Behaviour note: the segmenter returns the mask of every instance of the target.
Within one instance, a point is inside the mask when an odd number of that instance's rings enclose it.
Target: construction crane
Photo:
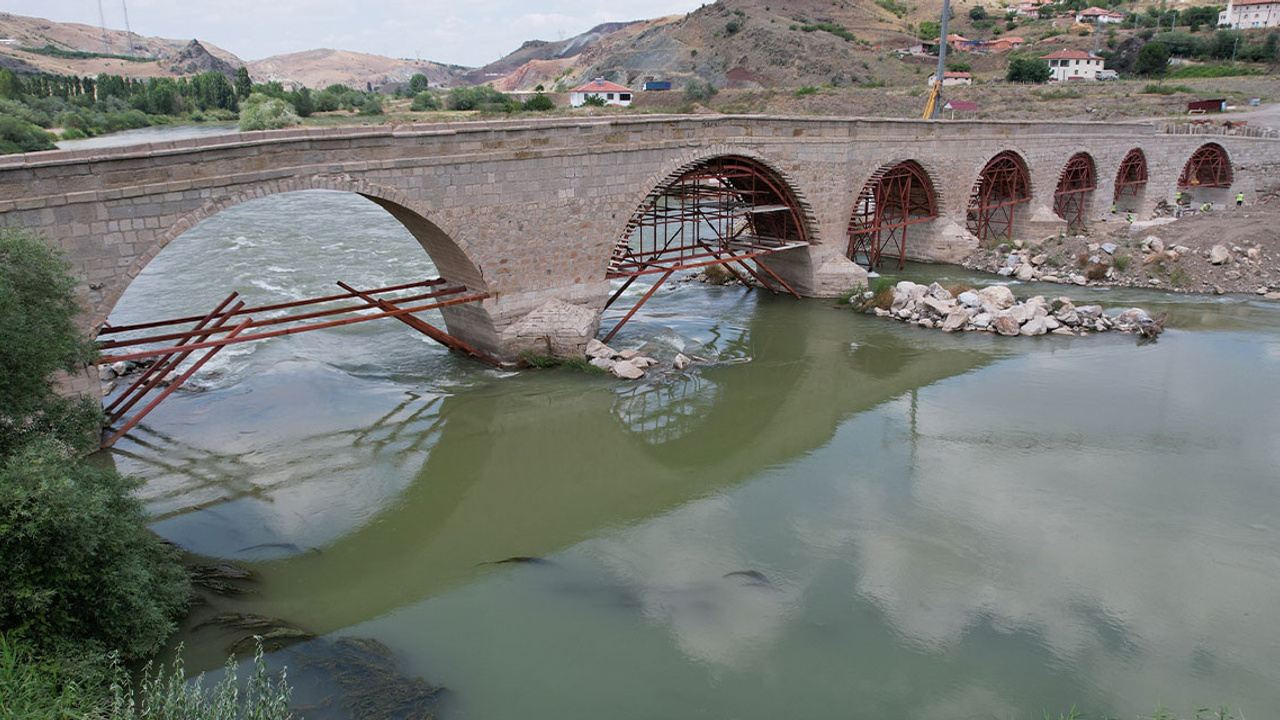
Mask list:
[[[948,44],[948,27],[950,11],[949,0],[943,0],[940,24],[940,35],[938,47],[938,63],[934,81],[923,115],[923,119],[933,119],[937,117],[941,109],[940,104],[942,89],[945,77],[946,55]]]

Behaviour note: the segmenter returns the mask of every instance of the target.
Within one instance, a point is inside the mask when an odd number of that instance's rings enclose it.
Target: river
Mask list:
[[[141,476],[155,531],[193,553],[245,564],[261,576],[253,592],[196,609],[179,636],[192,667],[217,667],[232,637],[197,623],[215,612],[257,612],[328,637],[376,638],[397,655],[404,672],[450,689],[442,718],[1027,718],[1077,709],[1122,717],[1224,704],[1265,718],[1280,702],[1280,307],[1244,297],[1212,298],[1070,287],[1073,299],[1169,312],[1168,331],[1152,344],[1121,334],[1013,339],[922,330],[807,301],[736,288],[674,282],[659,293],[611,344],[644,349],[667,361],[679,350],[716,362],[632,383],[566,370],[499,371],[449,353],[397,322],[375,322],[233,347],[195,376],[196,392],[179,392],[109,454],[120,470]],[[129,289],[110,319],[115,324],[205,312],[234,289],[255,304],[333,293],[335,280],[372,288],[431,276],[434,268],[415,241],[386,212],[357,196],[316,191],[253,200],[204,221],[166,248]],[[948,267],[912,267],[903,277],[988,281]],[[291,667],[302,701],[320,704],[329,691]],[[1065,294],[1054,287],[1014,286],[1017,294]],[[340,702],[305,716],[345,718]],[[303,646],[273,655],[276,664],[299,657]],[[512,556],[540,557],[539,563],[496,563]]]

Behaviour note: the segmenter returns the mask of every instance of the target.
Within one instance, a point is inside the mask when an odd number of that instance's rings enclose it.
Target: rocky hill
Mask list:
[[[322,88],[332,84],[341,84],[361,89],[369,84],[379,88],[406,82],[416,73],[424,74],[432,84],[452,84],[467,68],[426,61],[407,60],[342,50],[319,49],[266,58],[248,63],[251,76],[258,82],[278,81],[288,86],[304,85],[313,88]]]
[[[22,71],[38,71],[56,74],[95,75],[103,72],[138,77],[186,74],[185,67],[200,67],[195,72],[230,67],[232,71],[245,63],[233,54],[212,44],[184,40],[147,37],[108,28],[105,45],[103,30],[96,26],[74,23],[64,23],[0,12],[0,38],[19,41],[20,46],[0,45],[0,64]],[[106,57],[74,57],[36,52],[47,47],[59,51],[108,55],[133,56],[135,60]]]
[[[237,73],[237,66],[212,54],[197,40],[193,39],[185,48],[165,63],[169,71],[176,75],[190,75],[213,71],[220,72],[230,80],[234,80]]]

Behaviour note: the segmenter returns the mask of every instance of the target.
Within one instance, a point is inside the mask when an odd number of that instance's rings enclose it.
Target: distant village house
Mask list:
[[[1122,23],[1125,19],[1125,15],[1121,13],[1094,6],[1081,11],[1076,14],[1076,21],[1079,23],[1088,23],[1105,24],[1109,23],[1116,24]]]
[[[1272,27],[1280,26],[1280,0],[1240,0],[1233,2],[1229,1],[1226,9],[1219,14],[1219,25],[1228,25],[1233,29],[1249,28]]]
[[[1050,80],[1060,82],[1087,80],[1092,81],[1097,80],[1097,74],[1103,67],[1103,58],[1078,50],[1061,50],[1039,58],[1048,63],[1052,74]]]
[[[597,97],[604,101],[606,105],[630,106],[632,101],[632,93],[630,89],[605,80],[601,77],[597,77],[592,81],[571,90],[570,99],[570,106],[575,107],[583,106],[589,97]]]
[[[969,72],[949,71],[945,71],[942,83],[944,87],[967,85],[972,85],[972,77]],[[928,81],[931,86],[936,82],[936,72],[931,74]]]

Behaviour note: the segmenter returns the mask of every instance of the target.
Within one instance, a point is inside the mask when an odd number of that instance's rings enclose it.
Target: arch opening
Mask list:
[[[466,308],[489,320],[479,303],[489,295],[441,274],[440,264],[464,270],[472,266],[460,248],[440,259],[422,250],[449,239],[443,231],[395,202],[358,193],[308,191],[280,193],[217,206],[210,204],[175,223],[170,240],[140,259],[147,267],[127,289],[118,293],[109,321],[98,333],[102,364],[122,363],[139,369],[102,394],[110,426],[120,427],[103,444],[111,445],[210,361],[217,360],[194,381],[216,387],[274,370],[282,357],[353,366],[366,365],[369,344],[376,344],[389,363],[413,362],[422,355],[422,339],[391,328],[399,323],[368,323],[382,319],[396,319],[445,346],[491,361],[489,355],[454,335],[484,336],[481,322],[451,313]],[[233,345],[306,332],[308,340],[270,343],[249,351],[214,356]],[[436,328],[442,318],[449,333]]]
[[[1065,165],[1060,175],[1054,196],[1054,211],[1058,216],[1067,221],[1069,230],[1080,231],[1084,229],[1092,193],[1096,186],[1095,167],[1092,158],[1086,153],[1081,152],[1072,156]]]
[[[1117,172],[1113,197],[1113,212],[1135,213],[1139,211],[1144,201],[1148,178],[1148,173],[1145,155],[1141,149],[1135,148],[1130,151],[1121,162]]]
[[[873,269],[880,267],[885,257],[897,259],[897,268],[902,269],[906,256],[909,230],[916,226],[915,232],[929,232],[927,224],[937,219],[937,204],[933,185],[926,171],[916,161],[908,160],[897,164],[883,166],[874,173],[860,192],[848,228],[849,240],[846,253],[849,259]]]
[[[729,155],[704,159],[683,168],[653,189],[626,223],[607,268],[606,278],[615,282],[615,290],[604,306],[607,310],[640,278],[652,274],[657,280],[603,339],[610,340],[666,280],[679,271],[718,266],[747,284],[752,280],[775,293],[783,290],[799,297],[795,290],[760,258],[810,245],[810,235],[803,205],[780,174],[759,161],[748,157]]]
[[[1178,180],[1179,205],[1194,207],[1198,205],[1227,203],[1230,199],[1230,188],[1233,183],[1233,174],[1230,160],[1225,149],[1217,143],[1206,143],[1196,150],[1187,161]]]
[[[966,218],[968,230],[983,243],[1000,240],[1011,240],[1018,225],[1025,221],[1031,196],[1030,189],[1030,176],[1025,161],[1014,151],[1003,151],[994,157],[986,164],[972,190]]]

